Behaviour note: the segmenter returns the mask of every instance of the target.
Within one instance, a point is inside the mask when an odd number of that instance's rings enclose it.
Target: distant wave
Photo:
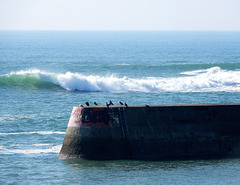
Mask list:
[[[53,134],[65,134],[65,132],[55,131],[35,131],[31,132],[21,132],[7,133],[0,133],[0,135],[21,135],[36,134],[44,135]]]
[[[62,145],[50,146],[42,144],[34,144],[29,146],[21,145],[21,148],[23,148],[27,147],[29,149],[13,149],[7,148],[4,146],[0,146],[0,154],[30,154],[34,154],[51,153],[59,153],[61,149]]]
[[[118,63],[120,64],[116,64],[116,66],[130,66],[130,64],[126,63]]]
[[[157,77],[131,78],[125,77],[116,77],[115,75],[107,76],[103,76],[91,75],[87,76],[79,73],[65,72],[67,73],[51,73],[43,71],[37,69],[14,72],[0,76],[0,86],[6,85],[9,86],[32,86],[42,88],[59,87],[71,91],[78,90],[76,91],[99,92],[162,92],[166,91],[175,92],[204,92],[219,91],[240,92],[240,70],[231,71],[229,70],[224,70],[219,67],[212,67],[212,68],[189,71],[182,72],[179,77],[169,77],[165,78]]]

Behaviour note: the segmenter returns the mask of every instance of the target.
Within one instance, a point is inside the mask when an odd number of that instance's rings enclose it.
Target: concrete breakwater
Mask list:
[[[162,105],[128,106],[100,106],[74,107],[69,121],[62,147],[59,155],[59,159],[76,158],[81,158],[101,160],[122,159],[149,160],[155,160],[208,158],[231,157],[240,157],[240,104],[206,104],[184,105]]]

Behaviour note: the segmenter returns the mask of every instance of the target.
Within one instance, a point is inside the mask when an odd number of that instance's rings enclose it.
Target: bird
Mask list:
[[[146,104],[145,106],[148,107],[150,106]]]
[[[89,106],[89,102],[86,102],[86,105]]]
[[[124,105],[127,107],[129,106],[127,104],[126,101]]]
[[[95,105],[97,106],[98,105],[95,101],[94,104]]]
[[[124,105],[123,104],[120,100],[120,103],[119,101],[120,105]]]
[[[109,105],[114,105],[110,99]]]
[[[108,102],[107,101],[106,103],[107,109],[109,106]]]

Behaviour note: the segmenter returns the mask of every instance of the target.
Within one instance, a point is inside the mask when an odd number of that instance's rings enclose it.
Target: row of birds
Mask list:
[[[108,107],[112,105],[114,105],[112,101],[110,99],[109,104],[107,101],[106,103],[107,108]],[[125,105],[127,107],[128,106],[126,102],[123,104],[120,100],[119,104],[121,105]],[[90,106],[89,102],[84,103],[87,105],[85,106]],[[98,105],[95,101],[94,104],[95,106],[99,106]]]

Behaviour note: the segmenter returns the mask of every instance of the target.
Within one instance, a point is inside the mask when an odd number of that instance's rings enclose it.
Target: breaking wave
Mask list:
[[[87,76],[79,73],[68,72],[64,73],[51,73],[43,71],[37,69],[14,72],[0,76],[0,86],[33,86],[39,88],[44,88],[59,87],[71,91],[78,90],[76,91],[99,92],[161,92],[165,91],[182,92],[204,92],[219,91],[240,92],[240,70],[224,70],[219,67],[212,67],[212,68],[181,72],[178,77],[170,77],[166,78],[158,77],[130,78],[126,77],[118,77],[114,75],[108,76],[103,76],[91,75]]]

